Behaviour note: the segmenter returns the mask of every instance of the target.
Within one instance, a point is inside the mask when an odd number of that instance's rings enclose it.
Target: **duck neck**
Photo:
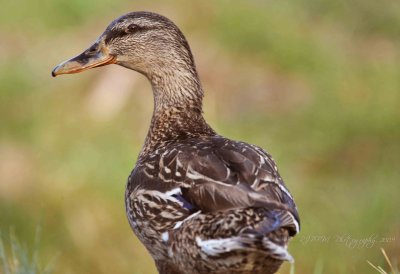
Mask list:
[[[160,70],[156,73],[152,74],[148,77],[152,85],[154,100],[154,109],[151,123],[141,155],[154,150],[168,142],[204,136],[211,136],[216,134],[212,128],[206,122],[202,114],[202,105],[203,93],[197,73],[193,65],[190,69],[175,68],[168,66],[170,70],[164,71]]]

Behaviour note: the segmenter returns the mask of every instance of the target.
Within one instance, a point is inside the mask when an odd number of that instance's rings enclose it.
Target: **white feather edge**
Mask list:
[[[217,256],[222,254],[228,252],[236,250],[247,250],[252,249],[243,245],[244,242],[248,242],[254,239],[237,236],[235,237],[216,239],[203,240],[199,237],[196,237],[196,243],[201,249],[205,253],[210,256]],[[266,238],[263,239],[263,244],[266,249],[268,249],[268,253],[271,257],[276,259],[288,261],[291,263],[295,262],[293,258],[287,250],[286,248],[274,243]],[[262,252],[262,250],[255,249],[254,251]]]

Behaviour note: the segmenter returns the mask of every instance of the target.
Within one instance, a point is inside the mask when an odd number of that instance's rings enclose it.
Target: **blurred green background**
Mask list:
[[[296,260],[296,273],[375,273],[365,260],[384,266],[384,259],[378,248],[383,247],[395,263],[400,257],[400,3],[394,0],[324,1],[320,0],[174,1],[79,0],[2,1],[0,12],[0,229],[5,236],[12,227],[20,241],[32,246],[36,227],[41,224],[40,260],[44,263],[56,257],[54,273],[126,273],[145,274],[156,273],[152,260],[131,231],[125,216],[124,205],[124,187],[142,144],[149,124],[152,110],[151,88],[143,76],[116,66],[100,68],[80,74],[51,78],[50,71],[60,62],[79,53],[93,42],[113,19],[129,11],[148,10],[161,13],[176,22],[185,34],[192,48],[206,93],[205,114],[209,122],[220,134],[262,146],[273,155],[288,186],[296,199],[302,220],[302,232],[290,243],[290,249]],[[287,263],[279,273],[290,273]]]

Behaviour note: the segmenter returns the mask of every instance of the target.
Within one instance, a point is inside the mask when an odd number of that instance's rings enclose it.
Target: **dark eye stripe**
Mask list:
[[[105,39],[105,43],[107,43],[116,38],[122,37],[122,36],[126,35],[126,32],[124,30],[119,29],[115,29],[108,32]]]
[[[122,37],[128,34],[132,34],[138,32],[147,30],[152,28],[140,26],[135,24],[131,24],[125,29],[113,29],[107,32],[106,38],[105,41],[107,43],[116,38]]]

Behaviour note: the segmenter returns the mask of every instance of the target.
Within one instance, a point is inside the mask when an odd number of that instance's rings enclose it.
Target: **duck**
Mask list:
[[[160,274],[199,274],[208,273],[263,274],[276,273],[284,261],[292,262],[293,258],[288,251],[288,243],[300,230],[300,219],[293,197],[285,184],[271,155],[258,146],[226,138],[216,132],[204,119],[202,104],[204,94],[191,50],[185,37],[178,27],[169,19],[156,13],[142,11],[125,14],[111,22],[105,30],[91,46],[80,54],[60,64],[53,69],[52,76],[77,73],[105,65],[116,64],[143,74],[151,83],[154,100],[154,108],[149,129],[135,166],[129,176],[126,184],[125,201],[126,214],[131,228],[151,255]]]

